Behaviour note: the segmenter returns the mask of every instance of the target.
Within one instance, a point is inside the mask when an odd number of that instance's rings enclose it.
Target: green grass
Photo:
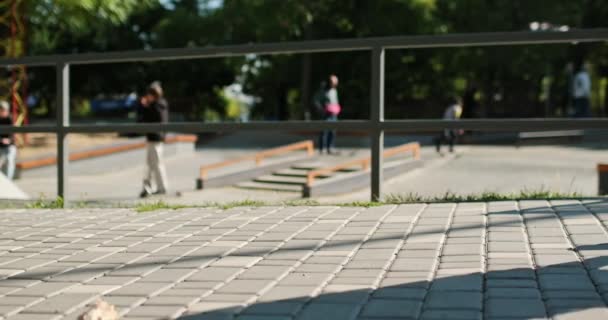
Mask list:
[[[26,204],[26,208],[31,209],[60,209],[64,208],[64,201],[62,197],[58,197],[54,200],[46,200],[42,198],[32,203],[30,203]]]
[[[188,206],[180,205],[174,205],[163,202],[165,201],[158,200],[160,201],[152,202],[148,202],[137,204],[134,208],[138,213],[149,212],[159,210],[175,210],[185,208]]]
[[[440,196],[427,197],[414,193],[388,195],[383,201],[377,202],[357,201],[348,203],[324,204],[312,199],[304,199],[273,203],[261,201],[247,200],[224,203],[206,203],[198,205],[179,205],[167,203],[161,200],[154,202],[145,202],[134,204],[114,204],[110,207],[132,208],[139,213],[161,210],[173,210],[185,208],[216,208],[224,210],[240,207],[285,206],[323,206],[332,205],[346,207],[375,207],[385,205],[420,203],[473,202],[502,201],[535,200],[584,199],[580,193],[565,193],[552,191],[544,188],[535,190],[525,189],[516,193],[506,194],[494,192],[484,192],[477,194],[461,195],[451,192],[447,192]],[[8,209],[24,207],[31,209],[62,209],[65,205],[63,199],[59,197],[53,200],[47,200],[42,197],[38,201],[24,203],[0,202],[0,209]],[[69,204],[69,208],[80,208],[96,207],[100,205],[93,203],[78,202]]]
[[[223,210],[226,210],[238,207],[257,207],[266,206],[269,204],[267,203],[262,201],[248,200],[244,200],[242,201],[236,201],[223,204],[211,204],[210,207],[217,207]]]
[[[464,195],[460,195],[450,192],[438,197],[426,197],[413,193],[401,195],[391,195],[387,196],[383,203],[388,204],[427,203],[463,202],[476,202],[499,201],[534,200],[547,200],[570,199],[579,199],[584,197],[578,193],[564,193],[552,191],[542,188],[537,190],[531,190],[525,189],[517,193],[507,194],[503,194],[495,192],[485,192],[478,194]]]
[[[355,201],[353,202],[347,203],[337,204],[337,206],[348,207],[366,207],[364,208],[376,207],[381,206],[387,204],[383,202],[362,201]]]

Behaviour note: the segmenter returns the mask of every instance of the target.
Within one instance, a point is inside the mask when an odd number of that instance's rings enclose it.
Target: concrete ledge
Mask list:
[[[586,133],[582,130],[562,130],[560,131],[552,131],[530,132],[522,132],[518,134],[517,145],[518,147],[525,144],[527,145],[538,144],[553,144],[574,143],[583,142]]]
[[[283,161],[246,169],[218,176],[205,179],[197,178],[196,181],[196,188],[200,190],[208,188],[232,186],[237,183],[253,179],[265,175],[270,174],[278,170],[285,169],[297,164],[312,160],[311,157],[305,155],[300,157],[287,159]]]
[[[146,144],[145,138],[138,138],[131,141],[123,143],[99,146],[70,153],[70,161],[75,161],[88,159],[110,155],[145,148]],[[186,151],[190,151],[194,150],[197,139],[197,135],[168,135],[164,142],[169,146],[166,148],[166,154],[170,155]],[[16,165],[17,171],[26,170],[54,165],[58,162],[55,155],[49,155],[20,161]]]
[[[370,186],[371,182],[370,171],[361,171],[342,175],[339,177],[318,181],[311,186],[304,186],[302,196],[304,198],[341,194],[348,193],[360,190]],[[384,173],[385,181],[414,169],[422,167],[423,163],[421,160],[405,160],[392,163],[388,163],[384,165]]]

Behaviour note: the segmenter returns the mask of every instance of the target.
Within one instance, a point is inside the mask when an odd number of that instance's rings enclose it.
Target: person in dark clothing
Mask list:
[[[442,143],[447,143],[449,147],[449,152],[452,153],[454,152],[454,146],[457,136],[461,134],[461,130],[446,129],[435,138],[434,141],[436,147],[436,151],[440,153]],[[445,120],[459,120],[463,112],[462,101],[457,97],[451,97],[449,104],[444,113],[443,118]]]
[[[4,168],[3,172],[8,179],[12,180],[14,176],[16,161],[17,147],[16,149],[14,135],[10,134],[0,134],[0,168]],[[0,125],[10,126],[14,125],[10,116],[10,108],[9,104],[5,101],[0,101]]]
[[[338,77],[335,75],[330,75],[327,82],[322,83],[322,88],[315,96],[315,103],[316,109],[323,114],[323,118],[327,121],[333,122],[338,121],[338,116],[341,112],[342,108],[339,102],[337,87],[339,83]],[[335,130],[324,130],[319,137],[319,151],[321,154],[326,150],[328,154],[335,154],[334,143],[336,134]]]
[[[143,183],[143,189],[140,195],[143,198],[153,194],[166,194],[168,189],[168,183],[163,158],[163,152],[164,132],[153,132],[146,134],[147,146],[147,154],[146,158],[147,162]],[[149,87],[146,95],[140,98],[139,104],[139,122],[148,123],[164,123],[168,122],[168,104],[163,95],[163,89],[159,82],[153,82]],[[152,190],[152,179],[154,179],[156,186],[156,190]]]

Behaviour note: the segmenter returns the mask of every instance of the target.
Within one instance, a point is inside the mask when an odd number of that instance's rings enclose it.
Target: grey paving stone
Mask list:
[[[110,294],[103,297],[103,300],[115,306],[120,309],[121,308],[129,308],[132,306],[138,305],[142,303],[146,300],[146,298],[142,296],[114,296]]]
[[[314,302],[302,308],[303,309],[295,319],[302,320],[314,320],[324,318],[328,319],[345,320],[349,320],[354,318],[361,308],[357,305],[345,304],[336,304],[320,303]]]
[[[427,310],[422,313],[421,318],[423,320],[444,320],[448,319],[455,320],[482,320],[482,313],[478,311],[460,310]]]
[[[161,294],[161,295],[151,298],[145,301],[144,305],[148,306],[152,305],[159,306],[187,306],[197,301],[199,297],[198,296],[170,295]]]
[[[112,296],[136,296],[147,297],[152,296],[168,288],[173,284],[169,283],[159,283],[147,282],[143,283],[139,282],[134,283],[130,284],[113,291],[112,292]]]
[[[548,309],[549,314],[554,314],[559,312],[559,310],[568,309],[568,308],[576,310],[591,308],[606,308],[604,301],[598,298],[594,299],[576,299],[562,298],[554,299],[556,298],[546,299],[545,304]]]
[[[235,318],[237,320],[290,320],[294,319],[290,316],[280,315],[240,315]],[[207,316],[204,320],[213,320],[216,318],[207,318]],[[222,320],[227,319],[229,318],[222,318]],[[232,320],[232,317],[228,319]],[[200,320],[203,320],[201,317]],[[190,320],[194,320],[196,319],[192,319]]]
[[[333,275],[329,273],[291,273],[279,281],[280,285],[299,286],[306,286],[318,284],[319,285],[325,283]]]
[[[535,279],[536,277],[534,270],[530,269],[518,268],[516,269],[510,268],[506,270],[495,271],[491,271],[486,274],[487,279]]]
[[[427,294],[427,290],[423,288],[391,287],[387,287],[385,288],[380,288],[376,290],[373,294],[374,298],[399,299],[423,300]]]
[[[568,290],[594,290],[594,285],[587,276],[569,275],[539,275],[539,281],[540,285],[543,290],[553,290],[557,289]]]
[[[308,263],[308,259],[306,262],[295,269],[295,273],[296,272],[308,273],[306,272],[314,273],[334,273],[340,269],[342,265],[336,264],[312,264]]]
[[[424,309],[468,309],[482,311],[482,292],[477,292],[455,291],[446,292],[430,291],[425,301]]]
[[[514,299],[494,298],[486,299],[485,310],[486,316],[493,318],[544,318],[546,314],[545,308],[542,300],[526,299]]]
[[[282,300],[288,300],[305,301],[311,299],[309,298],[321,289],[316,286],[277,286],[272,288],[260,297],[260,301],[264,302]]]
[[[437,291],[482,291],[482,282],[483,280],[481,275],[465,275],[463,276],[450,276],[443,278],[437,279],[436,278],[432,284],[431,289]]]
[[[143,282],[166,282],[171,283],[180,282],[195,271],[191,269],[160,269],[150,273],[143,277],[140,281]]]
[[[15,296],[7,295],[0,298],[0,306],[24,306],[29,305],[35,302],[39,302],[43,300],[44,299],[43,297],[25,296]]]
[[[415,319],[420,315],[422,307],[422,301],[412,300],[375,299],[371,299],[364,307],[360,315],[364,317],[385,318],[410,318]]]
[[[379,281],[378,277],[336,277],[332,279],[331,278],[330,284],[357,284],[373,286],[375,284]]]
[[[143,305],[135,308],[131,310],[127,313],[127,316],[138,317],[146,317],[150,318],[153,317],[159,319],[169,319],[178,316],[183,313],[186,307],[180,306],[167,306],[147,305]]]
[[[577,309],[566,308],[562,309],[557,309],[552,311],[552,318],[555,320],[569,320],[592,319],[608,319],[608,309],[604,306],[601,307],[597,307]]]
[[[5,318],[8,320],[57,320],[62,318],[63,316],[62,315],[44,314],[18,314]]]
[[[108,276],[104,276],[92,280],[86,283],[89,285],[126,285],[130,283],[139,279],[139,277],[126,277]]]
[[[257,265],[248,269],[242,273],[237,276],[238,279],[259,280],[272,280],[280,277],[291,270],[291,266],[263,266]]]
[[[267,280],[240,280],[236,279],[238,280],[233,280],[229,282],[218,290],[219,293],[254,293],[252,294],[258,293],[262,291],[274,283]]]
[[[61,294],[56,296],[49,298],[41,302],[27,308],[21,312],[26,313],[58,314],[67,313],[86,304],[91,301],[96,297],[90,294]]]
[[[489,252],[520,252],[524,253],[528,251],[528,245],[522,242],[500,242],[490,241],[487,246]]]
[[[293,316],[303,307],[303,303],[297,302],[288,302],[276,301],[278,302],[262,303],[255,303],[252,305],[245,308],[240,314],[247,315],[256,315],[262,319],[261,317],[270,315],[273,316],[283,315],[288,317]]]
[[[376,277],[380,275],[384,272],[383,270],[369,269],[342,269],[335,275],[342,277]]]
[[[240,257],[234,256],[227,256],[229,257],[224,257],[213,263],[212,262],[212,267],[236,267],[247,268],[252,266],[263,258],[259,257],[251,256],[244,256]]]
[[[501,298],[524,299],[541,299],[541,294],[539,290],[534,288],[488,288],[485,292],[484,296],[487,298]]]
[[[340,292],[325,291],[321,294],[313,299],[314,301],[322,303],[337,303],[348,304],[361,305],[365,303],[370,295],[372,291],[371,289],[355,289],[355,290]]]
[[[594,290],[583,291],[577,290],[543,290],[543,296],[547,299],[575,299],[594,300],[601,299],[600,295]]]
[[[525,279],[487,279],[486,284],[486,288],[537,288],[537,282],[533,280]]]
[[[74,285],[74,283],[60,282],[55,282],[51,283],[40,283],[23,289],[12,293],[14,296],[19,296],[44,297],[60,293],[62,291]]]
[[[234,277],[239,273],[243,271],[243,268],[221,267],[207,267],[197,272],[185,279],[185,281],[226,281]]]
[[[0,305],[0,316],[4,318],[5,317],[16,314],[21,311],[27,306],[25,305]]]

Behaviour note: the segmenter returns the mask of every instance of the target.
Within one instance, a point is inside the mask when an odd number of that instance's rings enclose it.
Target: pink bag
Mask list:
[[[341,112],[341,108],[340,104],[334,103],[330,104],[328,104],[325,111],[330,114],[333,115],[337,115]]]

